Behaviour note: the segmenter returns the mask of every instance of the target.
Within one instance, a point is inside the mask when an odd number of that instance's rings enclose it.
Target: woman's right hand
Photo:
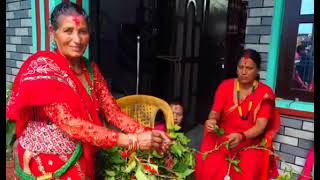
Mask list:
[[[166,150],[168,147],[169,142],[170,144],[170,139],[166,136],[165,132],[158,130],[151,130],[153,131],[148,131],[141,133],[137,135],[138,147],[141,150],[159,149]]]
[[[214,126],[216,125],[217,121],[213,119],[208,119],[207,121],[206,119],[205,126],[207,128],[208,132],[214,132]]]

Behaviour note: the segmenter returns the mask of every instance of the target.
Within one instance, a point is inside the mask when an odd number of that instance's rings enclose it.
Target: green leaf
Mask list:
[[[122,172],[126,173],[130,173],[136,166],[136,164],[137,164],[134,156],[130,156],[130,157],[127,168]]]
[[[121,155],[117,153],[118,154],[114,154],[110,157],[110,161],[114,163],[115,164],[121,164],[127,161],[125,159],[121,157]]]
[[[180,144],[179,144],[175,142],[174,142],[171,147],[170,149],[172,153],[180,157],[182,156],[182,152],[183,153],[185,148]]]
[[[222,136],[224,133],[224,129],[220,128],[219,127],[216,131],[216,132],[218,136]]]
[[[104,180],[116,180],[116,178],[114,176],[110,177],[111,176],[106,176]]]
[[[175,166],[175,165],[180,163],[180,160],[177,158],[173,158],[173,166]]]
[[[215,126],[214,124],[214,130],[218,136],[222,136],[224,133],[224,129],[222,128],[218,128],[220,127],[216,124]]]
[[[172,169],[174,171],[178,173],[183,173],[188,169],[189,169],[186,165],[182,163],[179,163],[175,165]]]
[[[155,150],[152,151],[152,156],[158,158],[163,158],[164,156],[164,154],[161,154],[159,153]]]
[[[171,132],[168,134],[170,138],[175,139],[176,139],[177,135],[175,132]]]
[[[241,162],[240,161],[239,159],[233,159],[235,160],[231,160],[231,163],[237,166],[239,166],[237,165]]]
[[[290,180],[290,176],[289,175],[285,175],[284,179],[285,177],[285,180]]]
[[[11,84],[6,84],[6,103],[7,103],[11,94],[12,84],[10,83]]]
[[[262,147],[266,147],[267,143],[266,139],[264,138],[263,138],[260,144]]]
[[[242,171],[240,167],[235,165],[233,166],[236,171],[236,172],[241,173]]]
[[[112,177],[116,175],[116,172],[114,171],[109,170],[105,170],[106,175],[111,176]]]
[[[193,155],[193,153],[189,153],[185,155],[185,159],[186,163],[189,167],[193,167],[195,163],[194,153]]]
[[[168,124],[168,126],[166,127],[169,132],[175,131],[174,130],[174,126],[176,125],[172,124]]]
[[[276,180],[284,180],[283,176],[279,175]]]
[[[121,149],[119,147],[115,147],[110,149],[106,150],[109,152],[117,152]]]
[[[225,145],[226,149],[229,150],[230,150],[230,143],[228,141]]]
[[[174,130],[176,131],[178,131],[182,128],[178,125],[174,125]]]
[[[186,136],[182,133],[176,133],[177,137],[176,139],[182,144],[185,145],[187,145],[191,140]]]
[[[135,174],[136,179],[139,180],[149,180],[147,176],[147,175],[142,172],[141,168],[138,168]]]
[[[295,179],[297,175],[292,168],[290,171],[290,178],[291,178]]]
[[[15,141],[16,137],[15,126],[15,122],[10,120],[6,118],[6,153],[11,153],[13,148],[14,147],[12,147]],[[8,103],[9,98],[11,94],[12,84],[13,83],[8,83],[10,84],[6,84],[6,103]]]
[[[6,120],[6,146],[8,149],[12,149],[13,144],[16,138],[15,135],[16,135],[15,130],[15,124],[16,126],[15,122],[14,122],[10,120]]]
[[[205,160],[207,159],[209,152],[205,152],[202,159]]]
[[[180,173],[177,174],[179,178],[184,179],[188,176],[194,172],[194,170],[192,169],[186,169],[184,172]]]

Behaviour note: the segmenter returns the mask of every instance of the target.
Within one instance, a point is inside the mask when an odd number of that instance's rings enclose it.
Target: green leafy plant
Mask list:
[[[282,173],[277,177],[277,180],[287,180],[296,179],[298,176],[298,174],[294,171],[292,167],[286,166]]]
[[[187,146],[190,141],[191,140],[182,133],[176,132],[181,128],[176,125],[167,128],[169,136],[173,139],[172,143],[168,151],[162,153],[155,151],[142,151],[138,150],[135,152],[127,150],[121,147],[117,147],[110,149],[101,151],[100,157],[98,160],[97,172],[101,174],[97,175],[107,180],[113,180],[132,179],[143,180],[172,179],[185,179],[194,172],[195,163],[194,150]]]
[[[7,157],[12,157],[12,153],[13,145],[15,141],[16,137],[15,128],[15,122],[12,121],[6,118],[6,151]],[[6,87],[6,102],[7,104],[11,93],[12,84],[7,84]]]

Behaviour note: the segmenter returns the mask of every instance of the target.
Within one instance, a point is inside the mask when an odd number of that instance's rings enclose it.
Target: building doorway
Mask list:
[[[183,0],[179,1],[165,0],[98,0],[91,2],[91,15],[93,23],[92,41],[90,45],[90,55],[98,64],[103,74],[107,79],[114,96],[119,97],[136,93],[137,45],[137,36],[140,36],[140,76],[139,93],[153,95],[166,100],[177,98],[181,99],[186,113],[183,126],[186,131],[199,123],[203,123],[206,119],[214,100],[213,96],[216,88],[223,79],[235,76],[236,62],[239,54],[243,47],[246,19],[246,2],[241,0]]]

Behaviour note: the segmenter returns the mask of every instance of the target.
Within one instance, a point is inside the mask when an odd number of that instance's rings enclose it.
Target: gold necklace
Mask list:
[[[248,120],[250,113],[252,109],[252,106],[253,102],[251,97],[248,107],[248,111],[246,115],[247,116],[243,116],[242,106],[241,108],[240,103],[240,85],[238,79],[236,83],[237,93],[238,109],[239,114],[241,119],[244,120]],[[253,83],[252,89],[251,91],[252,96],[256,88],[257,83],[256,79]]]

